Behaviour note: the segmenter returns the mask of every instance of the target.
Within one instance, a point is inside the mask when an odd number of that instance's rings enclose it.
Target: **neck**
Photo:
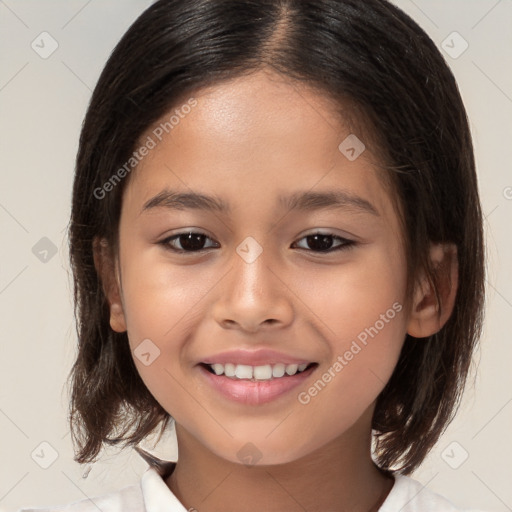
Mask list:
[[[208,450],[178,424],[176,428],[179,450],[179,459],[174,470],[166,481],[170,489],[187,509],[196,509],[201,512],[234,511],[259,512],[263,510],[270,512],[293,511],[323,512],[327,510],[335,512],[376,512],[393,486],[393,479],[378,469],[373,462],[370,455],[371,442],[369,430],[363,437],[359,428],[354,432],[347,432],[313,452],[295,461],[283,464],[262,466],[248,466],[223,459]]]

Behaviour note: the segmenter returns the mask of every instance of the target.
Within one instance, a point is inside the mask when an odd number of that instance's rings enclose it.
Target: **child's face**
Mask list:
[[[195,94],[196,106],[179,110],[169,134],[158,141],[153,127],[147,133],[156,143],[131,177],[124,194],[120,225],[120,271],[122,311],[110,319],[115,330],[127,329],[132,350],[148,339],[133,359],[148,389],[184,430],[217,455],[239,463],[246,454],[265,464],[289,462],[338,439],[367,438],[375,400],[395,368],[407,329],[405,309],[406,261],[397,217],[388,193],[369,159],[374,158],[369,147],[352,162],[337,148],[350,133],[335,116],[333,106],[318,93],[260,72]],[[302,375],[278,377],[260,384],[210,374],[202,364],[225,352],[239,350],[249,353],[268,348],[280,354],[264,355],[252,366],[271,364],[293,362],[317,363]],[[229,205],[229,211],[168,207],[163,203],[143,208],[154,196],[169,191],[212,195]],[[278,198],[307,192],[344,194],[352,198],[335,207],[293,209],[280,205]],[[343,249],[321,254],[320,249],[343,244],[336,236],[356,243]],[[161,245],[170,236],[191,231],[207,235],[186,240],[185,236]],[[238,356],[220,356],[220,363],[250,362]],[[175,253],[174,248],[205,249],[201,252]],[[333,235],[324,239],[309,237],[317,231]],[[171,112],[160,121],[170,120]]]

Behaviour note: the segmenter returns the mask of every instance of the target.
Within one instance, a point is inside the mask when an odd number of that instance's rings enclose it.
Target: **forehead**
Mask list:
[[[336,140],[349,129],[337,112],[338,107],[325,96],[300,83],[268,71],[259,71],[197,91],[194,96],[199,104],[169,134],[176,144],[184,145],[193,138],[207,151],[213,143],[218,150],[229,150],[229,156],[237,160],[252,159],[265,156],[267,160],[285,155],[288,160],[301,157],[302,149],[322,149],[326,162],[337,147]],[[263,155],[258,154],[263,146],[273,150]]]
[[[363,195],[379,209],[387,210],[385,184],[374,149],[361,133],[357,136],[348,124],[341,108],[325,95],[305,85],[266,71],[260,71],[196,91],[175,106],[143,134],[141,139],[154,138],[156,145],[142,161],[131,177],[127,193],[140,206],[157,193],[166,188],[192,189],[208,193],[215,189],[216,196],[228,198],[228,202],[268,202],[289,192],[343,187],[347,191]],[[193,108],[183,108],[191,96],[197,102]],[[354,152],[345,152],[355,147],[356,154],[364,148],[360,156],[353,161]],[[168,122],[175,113],[172,125]]]

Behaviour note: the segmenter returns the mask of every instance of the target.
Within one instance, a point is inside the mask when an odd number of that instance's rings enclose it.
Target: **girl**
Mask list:
[[[52,511],[264,511],[441,512],[459,509],[406,475],[418,467],[454,415],[481,327],[484,287],[482,224],[471,138],[465,112],[454,78],[433,42],[408,16],[385,0],[193,0],[159,0],[139,17],[114,50],[96,86],[83,126],[77,160],[69,233],[80,350],[72,372],[71,424],[79,463],[95,461],[103,444],[136,445],[174,422],[179,450],[178,462],[164,462],[139,449],[150,465],[139,485]]]

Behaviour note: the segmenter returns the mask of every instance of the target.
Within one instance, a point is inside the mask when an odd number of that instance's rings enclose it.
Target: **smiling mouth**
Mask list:
[[[314,363],[291,364],[280,363],[254,366],[248,365],[227,363],[223,364],[217,363],[212,364],[206,363],[200,363],[204,368],[212,374],[219,376],[223,376],[235,380],[247,380],[255,382],[260,381],[268,381],[290,377],[304,372],[315,366],[318,366],[318,363]]]

